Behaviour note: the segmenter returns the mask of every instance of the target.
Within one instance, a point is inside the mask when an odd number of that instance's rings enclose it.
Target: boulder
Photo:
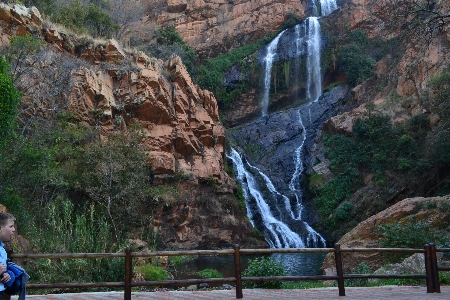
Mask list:
[[[380,234],[378,230],[380,225],[389,224],[397,221],[401,223],[408,222],[412,218],[418,221],[422,220],[429,222],[431,226],[442,226],[445,224],[449,225],[449,213],[444,208],[450,206],[450,195],[446,196],[425,198],[421,197],[405,199],[369,218],[359,224],[354,228],[343,236],[338,242],[342,248],[380,248],[379,242]],[[357,267],[363,261],[373,270],[380,268],[383,262],[383,258],[381,254],[376,252],[343,252],[343,264],[344,272],[349,272]],[[322,268],[326,275],[335,275],[336,271],[335,267],[334,254],[330,253],[325,258]]]

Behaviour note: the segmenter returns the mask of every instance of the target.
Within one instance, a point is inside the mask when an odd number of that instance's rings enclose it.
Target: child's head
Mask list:
[[[2,242],[6,242],[10,241],[12,236],[15,231],[14,223],[16,219],[15,218],[12,214],[4,212],[0,212],[0,241]]]

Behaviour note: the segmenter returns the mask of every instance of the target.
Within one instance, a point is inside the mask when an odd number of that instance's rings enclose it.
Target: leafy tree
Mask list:
[[[172,45],[176,44],[181,45],[185,45],[185,43],[179,35],[176,30],[175,26],[168,26],[166,27],[157,29],[155,32],[155,37],[158,44],[163,45]]]
[[[49,15],[53,15],[51,14],[54,13],[58,6],[59,1],[49,0],[24,0],[26,1],[21,1],[23,2],[25,6],[29,7],[33,6],[37,7],[41,14]]]
[[[445,71],[440,75],[432,79],[429,84],[430,90],[430,96],[429,101],[427,104],[430,109],[438,114],[440,118],[434,138],[436,145],[435,150],[438,160],[439,160],[448,166],[450,166],[450,115],[450,71]]]
[[[372,76],[376,62],[373,58],[368,55],[364,54],[362,48],[357,44],[353,43],[343,48],[340,52],[338,60],[339,68],[345,75],[350,84],[356,85],[362,82],[366,79]]]
[[[11,75],[10,76],[9,66],[4,59],[0,55],[0,158],[2,157],[1,153],[4,148],[14,133],[17,110],[20,98],[20,94],[13,84],[13,79]]]
[[[71,0],[68,4],[61,7],[52,15],[52,21],[61,24],[79,32],[83,32],[84,24],[88,12],[87,10],[80,0]]]
[[[117,31],[121,27],[112,21],[111,17],[100,8],[91,3],[87,9],[87,13],[84,22],[85,28],[86,26],[94,37],[100,36],[107,37],[111,37],[112,33]]]
[[[77,0],[71,0],[70,2],[59,6],[54,13],[51,14],[52,17],[52,21],[66,26],[71,29],[80,33],[88,32],[94,36],[109,37],[121,27],[112,20],[111,16],[105,11],[110,8],[109,2],[100,0],[101,1],[89,1],[88,4],[83,1]]]
[[[83,151],[83,155],[79,156],[73,169],[69,161],[67,167],[69,171],[73,170],[71,183],[76,189],[85,194],[96,203],[102,206],[113,226],[116,238],[136,221],[137,210],[141,202],[145,201],[149,195],[150,179],[150,171],[144,150],[140,145],[143,137],[138,127],[129,126],[127,133],[117,132],[108,134],[105,140],[99,140],[86,146]],[[116,227],[121,223],[121,228]]]

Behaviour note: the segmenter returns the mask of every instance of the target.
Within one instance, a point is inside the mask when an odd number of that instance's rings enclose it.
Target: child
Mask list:
[[[14,222],[16,221],[15,217],[11,214],[3,212],[0,212],[0,300],[3,300],[3,292],[5,289],[5,283],[7,283],[11,280],[10,273],[6,272],[7,260],[7,254],[4,248],[4,242],[9,242],[15,230]]]

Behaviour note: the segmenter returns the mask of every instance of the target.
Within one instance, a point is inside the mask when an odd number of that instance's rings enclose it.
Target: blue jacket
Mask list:
[[[10,261],[8,261],[7,266],[7,271],[11,278],[11,280],[7,283],[4,284],[7,289],[12,287],[14,284],[14,287],[19,295],[19,296],[18,300],[25,300],[26,294],[26,282],[28,281],[30,277],[23,268],[16,264]]]

